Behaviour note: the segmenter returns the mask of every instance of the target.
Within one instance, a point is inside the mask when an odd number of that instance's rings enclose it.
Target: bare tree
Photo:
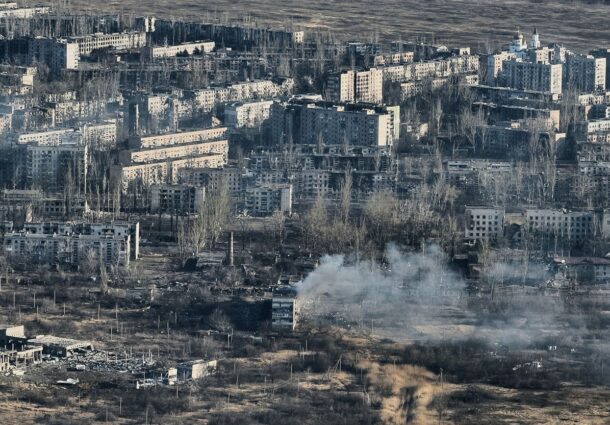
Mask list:
[[[341,184],[340,194],[341,198],[341,218],[343,223],[347,223],[349,219],[350,210],[351,204],[352,192],[352,188],[353,180],[352,171],[350,167],[345,170],[344,179]]]

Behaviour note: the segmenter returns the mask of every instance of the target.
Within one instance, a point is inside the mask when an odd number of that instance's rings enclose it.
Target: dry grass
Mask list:
[[[463,43],[484,49],[488,44],[493,46],[509,42],[517,26],[529,34],[535,25],[542,32],[542,42],[560,42],[571,48],[583,50],[610,45],[610,27],[607,18],[610,13],[610,1],[592,1],[557,0],[549,1],[527,0],[434,0],[330,1],[314,0],[307,2],[296,0],[284,0],[280,1],[260,0],[223,1],[209,2],[189,0],[166,1],[148,0],[132,1],[110,0],[104,3],[104,10],[134,12],[140,14],[155,14],[160,17],[169,16],[187,16],[193,19],[206,20],[212,17],[249,18],[261,24],[279,26],[295,24],[300,27],[330,29],[349,39],[411,39],[417,36],[424,36],[429,39],[434,36],[451,44]],[[72,0],[71,4],[82,9],[100,11],[98,5],[86,0]],[[48,0],[42,3],[55,3]]]

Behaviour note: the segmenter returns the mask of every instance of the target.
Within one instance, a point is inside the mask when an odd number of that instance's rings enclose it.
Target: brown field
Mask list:
[[[193,19],[207,20],[212,17],[236,19],[249,19],[263,25],[282,26],[294,24],[299,27],[330,29],[345,38],[364,40],[379,39],[412,39],[416,37],[436,38],[452,45],[461,43],[485,49],[487,45],[495,46],[508,42],[518,26],[528,35],[536,25],[541,32],[543,42],[560,42],[573,49],[586,50],[596,47],[610,47],[610,26],[607,19],[610,14],[610,2],[602,0],[597,1],[551,0],[430,0],[332,1],[312,0],[307,2],[296,0],[250,0],[206,2],[199,0],[144,0],[136,1],[110,0],[103,3],[103,10],[133,12],[139,14],[155,14],[160,17],[168,16],[187,16]],[[71,0],[69,4],[82,9],[100,11],[99,5],[89,0]],[[50,0],[41,3],[57,3]]]

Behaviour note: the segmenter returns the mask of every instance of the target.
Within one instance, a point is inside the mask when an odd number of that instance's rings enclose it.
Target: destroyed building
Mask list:
[[[272,306],[272,328],[276,330],[294,330],[297,324],[298,314],[297,293],[296,288],[288,286],[278,288],[273,291]]]
[[[206,361],[201,359],[180,363],[176,367],[176,376],[178,380],[186,381],[189,380],[196,380],[213,374],[217,368],[217,360]]]
[[[93,343],[89,341],[58,337],[50,335],[38,335],[34,338],[28,340],[28,343],[34,346],[42,347],[42,352],[45,354],[49,354],[54,356],[69,357],[78,351],[93,350]]]

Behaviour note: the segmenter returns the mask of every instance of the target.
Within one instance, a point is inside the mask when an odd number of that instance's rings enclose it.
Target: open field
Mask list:
[[[346,38],[364,40],[378,38],[383,39],[410,39],[421,36],[430,40],[433,36],[449,44],[463,43],[483,49],[488,45],[495,46],[508,42],[517,27],[529,34],[536,25],[541,33],[543,42],[560,42],[574,49],[587,50],[593,47],[610,46],[610,26],[607,21],[610,10],[610,1],[593,2],[556,0],[550,1],[522,0],[499,1],[495,0],[434,0],[328,1],[314,0],[307,2],[295,0],[250,0],[206,2],[199,0],[154,1],[150,0],[132,1],[110,0],[103,3],[103,11],[98,4],[85,0],[73,0],[69,3],[76,7],[98,12],[119,10],[141,14],[155,14],[160,17],[181,16],[204,20],[215,17],[222,18],[245,18],[264,25],[283,26],[293,24],[299,27],[329,29]],[[48,0],[41,3],[57,3]]]

